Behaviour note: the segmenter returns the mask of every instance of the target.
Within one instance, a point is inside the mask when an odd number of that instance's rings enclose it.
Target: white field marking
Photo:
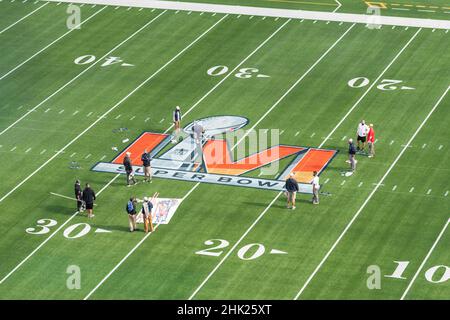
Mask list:
[[[253,223],[227,253],[223,258],[196,289],[189,298],[191,301],[194,297],[202,288],[206,283],[215,273],[236,248],[253,228],[272,206],[283,193],[281,190],[275,197],[258,217]],[[305,74],[297,80],[295,84],[289,88],[285,94],[270,108],[268,112],[262,116],[257,122],[257,124],[262,121],[263,118],[266,117],[269,112],[286,97],[289,92],[317,65],[348,33],[355,25],[354,24],[348,28],[339,39],[335,41],[329,49],[316,61],[311,68],[307,70]],[[230,149],[233,150],[240,143],[242,139],[241,139]],[[254,129],[255,126],[250,129],[250,130]],[[250,131],[247,131],[246,135],[247,135]]]
[[[392,29],[395,29],[396,28],[395,24],[393,27],[392,25]]]
[[[327,184],[330,180],[328,177],[324,183]]]
[[[33,148],[29,148],[24,152],[26,153],[30,152],[32,149]]]
[[[328,54],[353,28],[357,24],[352,24],[318,59],[296,82],[286,91],[258,121],[244,134],[238,142],[238,144],[245,139],[247,135],[251,132],[258,126],[260,122],[264,120],[267,115],[284,100],[284,99],[302,80],[321,62]],[[313,137],[314,133],[311,137]]]
[[[444,195],[446,198],[448,196],[449,192],[448,190],[447,190]]]
[[[44,149],[40,152],[40,155],[44,154],[44,153],[48,150]]]
[[[17,120],[2,131],[0,132],[0,136],[2,135],[22,120],[26,117],[33,111],[37,109],[41,106],[72,83],[97,64],[108,56],[114,51],[120,47],[135,36],[167,11],[164,11],[147,23],[142,27],[116,46],[106,54],[96,61],[94,62],[88,67],[81,72],[45,99]]]
[[[71,115],[75,115],[79,113],[79,111],[77,110]]]
[[[411,187],[409,191],[411,194],[413,192],[415,188],[413,187]]]
[[[209,274],[200,285],[192,294],[189,298],[188,300],[192,300],[194,297],[206,283],[211,277],[220,267],[231,254],[240,244],[242,241],[253,228],[265,214],[269,209],[278,199],[283,192],[279,192],[272,201],[258,217],[253,223],[240,238],[226,254],[224,257]]]
[[[346,182],[346,180],[343,180],[340,185],[343,186]]]
[[[432,190],[433,189],[429,189],[427,192],[427,195],[431,194]]]
[[[285,22],[267,38],[254,50],[245,58],[232,70],[226,75],[200,99],[185,112],[184,115],[188,114],[213,92],[225,81],[231,76],[245,63],[257,52],[268,42],[281,30],[292,20],[290,19],[289,19]],[[170,131],[174,125],[173,124],[163,133],[166,133]]]
[[[17,110],[19,110],[23,108],[23,105],[22,105],[18,107]]]
[[[17,146],[14,146],[11,150],[10,148],[10,152],[12,152],[17,149]]]
[[[310,137],[311,137],[311,138],[315,136],[316,133],[314,133],[316,132],[312,133]]]
[[[160,120],[159,123],[162,123],[165,119],[164,118]]]
[[[90,117],[93,113],[94,112],[89,112],[87,115],[87,117]]]
[[[363,182],[360,182],[358,185],[358,187],[361,187],[363,184]]]
[[[339,10],[342,5],[338,0],[333,0],[338,4],[337,8],[334,9],[333,12],[334,13]]]
[[[300,133],[298,130],[295,134],[295,136],[298,136]]]
[[[382,183],[372,183],[373,186],[384,186],[384,184]]]
[[[36,9],[18,20],[12,24],[0,31],[0,35],[1,34],[13,27],[17,24],[24,20],[25,19],[32,15],[36,12],[38,11],[45,6],[49,4],[49,2],[47,2],[45,3]]]
[[[62,109],[63,110],[59,111],[59,114],[61,114],[66,110]]]
[[[394,185],[392,189],[392,191],[395,191],[397,189],[397,185]]]
[[[313,24],[317,23],[317,20],[315,20],[314,19]]]
[[[87,159],[92,156],[91,155],[91,154],[89,154],[84,158]]]
[[[401,145],[401,147],[407,147],[411,148],[414,146],[410,145],[409,146],[407,145]]]
[[[284,132],[284,131],[283,129],[280,133],[281,136]]]
[[[381,184],[382,184],[405,152],[407,148],[403,148],[397,157],[391,165],[375,187],[369,195],[343,231],[327,253],[319,264],[314,271],[307,280],[294,299],[297,300],[328,258],[355,221],[366,206],[372,198],[378,189]],[[407,144],[408,146],[412,142],[423,127],[447,94],[450,88],[450,85],[444,93],[433,107],[426,117],[417,129],[409,140]]]
[[[137,11],[141,11],[145,8],[141,8]]]
[[[378,139],[375,139],[374,143],[375,145],[378,141]]]
[[[426,143],[422,145],[422,149],[423,149],[428,145]]]
[[[440,145],[438,149],[439,150],[441,150],[443,147],[443,145]]]
[[[153,8],[162,9],[212,13],[229,14],[237,15],[235,14],[283,18],[343,22],[366,24],[370,15],[364,14],[352,14],[332,12],[324,12],[289,9],[266,8],[250,6],[210,4],[179,1],[153,1],[131,0],[65,0],[62,2],[77,3],[94,3],[108,5],[112,5]],[[384,15],[379,17],[379,25],[391,25],[428,28],[450,29],[450,21],[434,19],[412,18],[389,16]],[[48,0],[53,2],[59,0]]]
[[[120,118],[121,116],[121,114],[120,114],[114,118],[116,120]]]
[[[135,116],[133,116],[129,119],[132,120],[133,120],[137,117]]]
[[[153,232],[155,232],[158,227],[159,227],[160,223],[159,223],[154,227],[154,231],[152,232],[147,233],[142,239],[142,240],[137,243],[135,247],[126,254],[119,262],[92,290],[88,293],[83,300],[88,300],[97,289],[116,271],[128,258],[130,256],[136,251]],[[182,199],[181,202],[183,202],[200,184],[200,182],[199,182],[193,186]]]
[[[89,126],[79,134],[61,149],[57,151],[55,155],[50,158],[13,188],[0,199],[0,203],[21,186],[37,173],[60,154],[69,147],[81,137],[92,128],[107,115],[112,112],[125,101],[147,83],[157,75],[180,56],[190,48],[208,33],[229,15],[225,15],[199,36],[172,58],[145,80],[118,102],[108,110],[99,118],[97,119]],[[154,21],[155,17],[152,21]]]
[[[74,28],[72,28],[68,31],[50,43],[22,62],[6,73],[1,76],[0,77],[0,81],[2,80],[15,71],[31,60],[38,55],[63,38],[72,32],[72,31],[77,30],[76,27],[80,26],[88,21],[106,8],[106,6],[104,7],[93,14],[86,19],[84,20]]]
[[[343,141],[347,139],[347,136],[345,136],[340,140]]]
[[[75,152],[71,154],[70,157],[71,158],[76,155],[76,152]]]
[[[48,108],[43,112],[45,113],[49,112],[51,109],[52,108]]]
[[[148,122],[150,119],[148,116],[144,121],[144,122]],[[130,120],[131,120],[131,119],[130,118]]]
[[[43,246],[52,238],[74,218],[78,213],[78,211],[77,210],[76,212],[62,224],[48,237],[37,247],[15,267],[2,279],[0,281],[0,285],[6,280],[18,269],[30,258]],[[98,196],[113,182],[114,182],[119,175],[117,175],[97,193],[97,197]],[[55,193],[50,193],[57,196],[62,196]]]
[[[445,224],[442,230],[439,234],[435,241],[422,262],[417,271],[408,285],[406,289],[400,299],[400,300],[404,300],[410,289],[425,265],[432,253],[438,243],[445,232],[445,231],[450,223],[450,217]]]
[[[388,144],[390,145],[394,144],[394,140],[390,140],[392,141]]]
[[[417,31],[410,39],[406,44],[397,54],[393,59],[376,79],[368,88],[363,94],[349,110],[347,113],[330,133],[327,138],[324,141],[319,147],[320,148],[325,144],[329,137],[331,137],[337,129],[347,118],[350,114],[359,104],[366,96],[370,91],[379,81],[389,69],[395,62],[398,58],[406,49],[410,44],[416,37],[420,32],[422,30],[421,28],[417,30]]]
[[[175,56],[159,69],[151,76],[113,107],[107,113],[111,112],[113,109],[119,105],[140,88],[144,85],[172,62],[176,59],[197,42],[205,35],[227,17],[229,15],[225,15],[212,26],[203,33],[182,50]],[[47,238],[34,250],[13,269],[0,281],[0,285],[15,272],[19,268],[43,246],[60,230],[78,214],[78,210]],[[99,195],[115,181],[121,174],[117,174],[96,194]],[[98,120],[94,123],[79,135],[61,150],[65,149],[74,142],[92,127],[93,127]],[[39,168],[31,175],[33,175],[54,158],[57,154],[51,158]],[[5,195],[0,201],[1,203],[5,197],[9,195]],[[19,184],[15,189],[21,185]],[[21,183],[23,183],[27,180],[25,180]],[[167,131],[171,129],[169,128]]]
[[[270,254],[288,254],[287,252],[276,249],[272,249],[270,252]]]
[[[104,160],[104,159],[108,156],[104,155],[100,158],[100,161]]]

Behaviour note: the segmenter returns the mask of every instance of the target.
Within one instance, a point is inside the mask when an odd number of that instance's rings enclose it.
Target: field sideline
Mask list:
[[[176,9],[187,4],[174,2],[175,9],[83,4],[80,29],[66,29],[67,5],[62,1],[0,1],[0,39],[4,53],[0,59],[0,149],[2,183],[0,187],[1,228],[0,299],[448,299],[450,294],[449,215],[449,116],[450,62],[448,20],[429,20],[428,13],[408,18],[420,27],[406,25],[395,17],[385,17],[400,24],[374,29],[357,20],[342,21],[335,6],[328,6],[330,19],[322,19],[312,11],[302,11],[308,18],[290,18]],[[161,179],[127,188],[122,174],[93,172],[96,163],[109,161],[143,132],[172,133],[171,111],[178,104],[184,112],[183,124],[205,117],[231,115],[248,118],[247,129],[280,129],[280,144],[338,150],[338,154],[321,174],[322,194],[320,206],[313,206],[308,195],[300,195],[297,211],[286,210],[284,193],[262,190]],[[169,224],[158,224],[154,233],[129,232],[124,206],[130,195],[141,197],[159,192],[161,197],[181,199],[181,204]],[[375,159],[359,156],[357,171],[351,178],[340,175],[347,167],[346,140],[354,136],[358,122],[363,118],[375,125],[377,135]],[[71,198],[75,179],[91,183],[98,196],[94,219],[89,220],[77,211]],[[81,288],[72,290],[67,287],[68,267],[76,265],[81,271]],[[369,290],[367,284],[369,265],[381,269],[381,289]],[[279,173],[293,158],[281,160]],[[211,69],[227,71],[213,76]],[[344,0],[339,12],[349,8]],[[259,169],[248,175],[257,177]]]

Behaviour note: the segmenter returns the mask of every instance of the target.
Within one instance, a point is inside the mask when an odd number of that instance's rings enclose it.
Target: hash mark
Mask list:
[[[43,154],[48,150],[44,149],[43,149],[40,154],[41,155]]]
[[[411,194],[414,190],[414,187],[412,187],[409,191]]]
[[[325,184],[329,182],[330,180],[328,177],[324,183],[325,183]]]
[[[76,155],[76,152],[75,152],[69,156],[71,157],[71,158]]]
[[[104,154],[100,160],[101,161],[105,159],[106,158],[106,154],[105,156]]]
[[[24,152],[27,153],[33,149],[31,148],[29,148]]]
[[[298,130],[295,135],[296,136],[298,136],[300,132]]]
[[[88,154],[85,158],[86,159],[88,159],[91,155],[92,154]]]
[[[397,189],[397,185],[394,185],[393,189],[392,187],[392,191],[395,191]]]
[[[16,150],[17,146],[15,146],[9,151],[13,152],[12,151]]]
[[[429,189],[427,192],[427,195],[431,194],[432,190],[433,189]]]
[[[346,180],[344,180],[343,182],[342,180],[341,186],[343,186],[346,182]]]
[[[360,182],[358,186],[359,187],[361,187],[363,184],[363,182]]]
[[[440,145],[438,149],[439,150],[441,150],[443,147],[443,145]]]
[[[448,196],[449,192],[450,191],[445,191],[447,192],[443,195],[446,197]]]

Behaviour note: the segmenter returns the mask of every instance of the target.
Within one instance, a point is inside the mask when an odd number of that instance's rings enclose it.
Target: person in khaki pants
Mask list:
[[[126,210],[128,214],[128,216],[130,232],[136,231],[137,230],[136,223],[136,213],[137,215],[136,208],[137,202],[136,197],[131,197],[128,202],[127,205]]]
[[[142,212],[143,216],[145,233],[149,233],[148,232],[150,228],[150,232],[154,231],[152,220],[152,213],[153,205],[150,200],[146,197],[144,197],[144,201],[141,212]]]

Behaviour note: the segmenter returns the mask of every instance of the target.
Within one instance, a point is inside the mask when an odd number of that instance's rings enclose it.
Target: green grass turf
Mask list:
[[[0,278],[4,277],[67,219],[71,220],[0,286],[0,299],[83,299],[143,239],[143,232],[129,234],[124,206],[131,193],[141,197],[157,191],[164,197],[183,198],[195,185],[191,183],[157,179],[150,185],[140,184],[129,190],[122,175],[99,195],[93,221],[76,214],[74,202],[51,196],[50,191],[71,196],[74,179],[89,181],[97,192],[115,176],[93,172],[89,169],[104,157],[106,162],[117,155],[112,147],[124,148],[124,138],[134,139],[143,131],[162,132],[169,127],[172,108],[179,103],[185,111],[200,99],[223,78],[207,76],[206,69],[216,65],[237,66],[287,20],[228,16],[194,45],[176,59],[52,161],[1,202]],[[402,80],[417,90],[384,92],[373,88],[323,146],[341,151],[320,177],[325,189],[332,196],[322,197],[320,206],[311,206],[308,196],[300,196],[297,211],[286,211],[283,195],[275,202],[195,296],[196,299],[293,299],[370,193],[448,86],[449,74],[448,33],[423,29],[381,78]],[[448,141],[449,101],[447,95],[422,130],[301,296],[306,299],[399,299],[448,219]],[[137,66],[130,68],[95,66],[0,137],[1,198],[24,179],[198,37],[224,16],[218,15],[168,11],[111,54]],[[91,299],[188,299],[272,201],[276,192],[211,185],[199,185],[182,204],[168,225],[162,225],[92,294]],[[363,76],[374,81],[418,30],[413,28],[370,30],[357,24],[257,127],[283,129],[281,144],[318,146],[368,88],[351,88],[346,84],[350,79]],[[251,127],[352,25],[292,20],[242,66],[255,67],[271,78],[239,79],[231,76],[185,117],[184,123],[206,116],[229,114],[249,117]],[[160,11],[108,7],[94,18],[0,82],[0,130],[4,129],[87,67],[73,64],[74,58],[87,54],[102,56],[158,15]],[[52,18],[57,14],[63,15],[64,7],[52,3],[1,36],[8,54],[0,59],[1,70],[8,70],[66,31],[65,26]],[[377,132],[377,156],[372,159],[358,157],[358,172],[350,178],[341,177],[340,172],[347,168],[345,136],[353,136],[360,118],[375,123]],[[432,266],[449,264],[447,230],[406,298],[414,299],[448,299],[450,291],[449,281],[439,284],[431,283],[424,278],[424,272]],[[379,264],[383,275],[393,273],[395,261],[411,261],[404,274],[406,280],[382,278],[382,290],[367,290],[367,266]],[[224,239],[230,243],[220,257],[195,255],[207,239]],[[238,258],[236,251],[251,243],[263,243],[267,252],[258,259],[246,261]],[[45,235],[30,235],[24,231],[42,218],[53,219],[59,223]],[[90,223],[91,233],[78,239],[66,239],[62,233],[67,227],[79,223]],[[81,290],[67,290],[68,265],[78,265],[81,269]],[[48,25],[48,33],[41,37],[26,25]],[[27,47],[18,47],[14,40],[19,29]],[[271,248],[286,251],[288,255],[270,255]],[[93,233],[96,227],[113,231],[107,234]],[[17,3],[0,2],[1,7],[17,7]],[[80,169],[69,169],[73,160],[80,164]],[[129,128],[127,132],[113,133],[119,127]],[[90,14],[100,9],[86,6]]]

